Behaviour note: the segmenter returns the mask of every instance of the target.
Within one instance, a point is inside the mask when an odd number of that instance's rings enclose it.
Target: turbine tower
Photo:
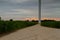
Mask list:
[[[41,16],[39,11],[39,23],[41,23]]]
[[[39,23],[41,23],[41,0],[39,0],[39,4],[38,2],[39,6],[39,15],[38,13],[39,19]]]

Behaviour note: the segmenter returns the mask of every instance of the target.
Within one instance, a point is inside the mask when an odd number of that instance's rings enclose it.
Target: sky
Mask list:
[[[60,0],[41,0],[41,17],[43,18],[47,17],[45,18],[60,18]]]
[[[39,12],[38,7],[38,0],[0,0],[0,18],[1,16],[3,20],[7,20],[11,19],[18,20],[22,20],[26,18],[35,18],[33,17],[38,18],[38,10]]]

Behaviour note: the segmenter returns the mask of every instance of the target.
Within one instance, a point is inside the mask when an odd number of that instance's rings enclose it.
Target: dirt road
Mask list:
[[[43,27],[38,24],[37,25],[26,28],[22,29],[10,34],[0,38],[0,40],[60,40],[60,29],[55,29],[51,28]]]

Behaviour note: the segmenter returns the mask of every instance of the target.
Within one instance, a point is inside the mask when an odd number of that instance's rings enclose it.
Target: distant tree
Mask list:
[[[35,20],[32,20],[32,22],[35,22]]]
[[[1,16],[0,19],[1,21]]]
[[[10,19],[10,21],[13,21],[13,19]]]
[[[46,21],[56,21],[54,20],[43,20]]]
[[[55,20],[41,20],[41,22],[42,22],[51,21],[49,22],[57,21]]]
[[[38,22],[38,20],[32,20],[32,22]]]
[[[29,20],[25,20],[28,22],[29,22]]]
[[[34,21],[37,22],[38,22],[38,20]]]

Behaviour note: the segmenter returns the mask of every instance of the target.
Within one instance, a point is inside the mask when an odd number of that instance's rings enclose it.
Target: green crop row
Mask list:
[[[60,28],[60,21],[51,21],[45,20],[47,21],[42,21],[41,24],[43,26],[55,28]]]
[[[15,30],[24,28],[30,26],[37,24],[36,22],[32,22],[22,21],[0,21],[0,33],[3,33],[13,31]]]

